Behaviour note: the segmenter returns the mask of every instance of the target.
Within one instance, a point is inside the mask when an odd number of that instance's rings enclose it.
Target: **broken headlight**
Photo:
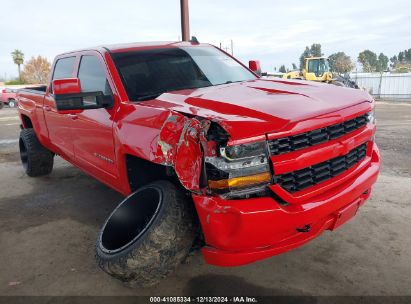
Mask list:
[[[376,122],[375,113],[375,106],[371,111],[367,113],[367,118],[368,122],[369,122],[373,124],[377,123]]]
[[[214,193],[224,194],[234,191],[244,194],[254,193],[259,191],[271,182],[271,175],[268,157],[267,156],[266,141],[255,143],[220,147],[219,152],[219,156],[205,158],[205,164],[209,190]]]
[[[371,111],[367,113],[367,122],[372,124],[374,125],[376,124],[375,111],[375,106]],[[375,130],[374,132],[371,139],[373,141],[375,141],[375,136],[376,138]]]

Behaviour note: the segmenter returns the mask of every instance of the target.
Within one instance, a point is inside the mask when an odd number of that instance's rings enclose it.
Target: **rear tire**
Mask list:
[[[133,285],[146,286],[152,286],[168,275],[180,264],[184,261],[192,246],[197,230],[193,203],[179,190],[171,183],[167,181],[157,181],[141,188],[120,203],[108,218],[100,232],[96,246],[96,259],[101,269],[115,278]]]
[[[20,155],[23,166],[25,171],[28,176],[33,177],[41,176],[50,174],[53,168],[54,154],[43,146],[41,144],[38,140],[34,131],[32,128],[30,128],[21,130],[19,141]]]
[[[16,100],[12,99],[11,98],[8,102],[9,107],[12,108],[16,107],[17,105],[17,104]]]

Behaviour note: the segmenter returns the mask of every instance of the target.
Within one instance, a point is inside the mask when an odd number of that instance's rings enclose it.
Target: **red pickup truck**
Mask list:
[[[200,248],[207,263],[222,266],[233,266],[246,264],[291,250],[318,236],[325,230],[334,230],[351,218],[370,195],[380,169],[380,157],[375,141],[374,101],[367,92],[314,82],[262,79],[254,73],[256,62],[250,62],[250,69],[228,54],[211,45],[186,42],[171,43],[142,43],[97,47],[58,55],[54,62],[49,85],[19,91],[18,100],[22,129],[19,142],[22,163],[28,176],[46,175],[52,171],[53,157],[57,154],[90,175],[128,197],[109,216],[98,237],[96,248],[98,261],[103,270],[122,280],[148,285],[171,272],[186,256],[193,247]]]

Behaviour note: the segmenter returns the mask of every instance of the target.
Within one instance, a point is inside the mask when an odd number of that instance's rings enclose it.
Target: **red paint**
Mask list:
[[[249,63],[249,69],[255,73],[255,74],[260,75],[261,75],[261,66],[259,61],[257,60],[250,60]]]
[[[72,94],[77,94],[81,92],[81,88],[80,81],[78,78],[68,78],[66,79],[59,79],[53,80],[52,85],[53,83],[53,90],[55,95]]]
[[[362,201],[361,200],[357,200],[346,206],[337,211],[334,216],[335,220],[329,230],[334,230],[336,229],[345,223],[353,217],[355,216],[360,206]]]
[[[201,146],[201,137],[202,127],[200,122],[195,119],[189,119],[186,125],[186,130],[183,129],[183,131],[178,144],[177,143],[176,157],[174,163],[175,170],[183,186],[194,191],[199,191],[200,189],[199,183],[203,161]]]
[[[353,204],[362,205],[369,196],[371,187],[376,181],[380,167],[380,161],[377,147],[374,145],[372,152],[372,162],[363,170],[349,180],[327,191],[323,192],[296,205],[283,206],[279,204],[272,198],[258,198],[246,200],[224,200],[217,198],[193,195],[196,208],[200,218],[207,246],[202,249],[203,255],[208,263],[220,266],[236,266],[246,264],[288,251],[301,245],[318,236],[325,230],[335,229],[338,225],[338,215],[343,214],[345,220],[349,220],[351,214],[344,215],[344,211]],[[297,227],[301,227],[307,224],[311,224],[311,232],[304,233],[295,231]]]
[[[288,131],[295,135],[293,128],[300,129],[304,124],[307,129],[318,128],[317,125],[332,121],[345,120],[346,115],[358,115],[358,109],[365,111],[371,110],[371,98],[368,93],[360,90],[344,89],[327,84],[317,83],[307,86],[288,85],[283,81],[267,81],[258,79],[253,81],[189,90],[178,91],[164,94],[154,100],[144,102],[144,104],[208,118],[219,123],[231,136],[231,140],[235,141],[268,133],[284,132]],[[275,95],[266,89],[283,91]]]
[[[191,191],[207,244],[202,251],[208,263],[223,266],[234,266],[248,263],[290,250],[303,244],[328,229],[333,229],[344,223],[354,215],[357,207],[367,199],[379,172],[380,161],[377,146],[372,142],[376,127],[370,124],[358,130],[336,139],[308,148],[270,158],[276,174],[289,172],[336,157],[365,142],[369,142],[366,158],[342,174],[316,185],[295,193],[289,193],[276,184],[268,186],[278,201],[271,196],[237,200],[225,200],[218,196],[208,195],[206,189],[199,185],[204,154],[212,157],[218,148],[215,141],[207,141],[206,134],[211,121],[221,126],[229,135],[228,146],[294,135],[345,121],[370,111],[373,106],[373,99],[365,92],[319,83],[308,83],[303,81],[269,80],[257,79],[240,83],[233,83],[211,87],[170,92],[161,95],[156,99],[131,103],[109,53],[165,47],[198,47],[190,42],[168,43],[146,43],[123,45],[66,53],[55,58],[74,57],[76,63],[70,79],[54,80],[53,85],[55,94],[80,92],[81,85],[77,76],[81,55],[93,55],[99,58],[114,96],[114,107],[86,110],[76,114],[76,118],[57,112],[50,86],[45,93],[26,90],[19,93],[19,114],[30,118],[37,135],[42,144],[97,179],[125,195],[131,192],[127,174],[126,155],[132,155],[157,164],[172,166],[183,186]],[[310,232],[298,232],[296,228],[311,225]],[[96,157],[95,152],[104,157]]]

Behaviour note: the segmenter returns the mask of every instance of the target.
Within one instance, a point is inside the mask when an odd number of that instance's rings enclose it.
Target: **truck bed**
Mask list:
[[[47,86],[46,85],[42,85],[40,86],[36,86],[23,88],[18,90],[18,92],[26,91],[29,92],[33,93],[44,94],[46,92],[47,88]]]

